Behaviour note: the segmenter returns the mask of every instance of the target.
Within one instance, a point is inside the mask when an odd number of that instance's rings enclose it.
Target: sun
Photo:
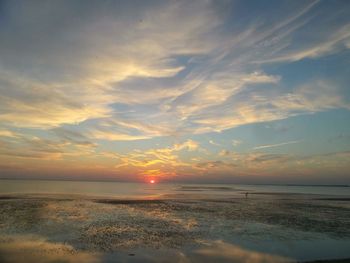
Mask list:
[[[152,184],[156,183],[155,182],[155,180],[151,179],[149,182]]]

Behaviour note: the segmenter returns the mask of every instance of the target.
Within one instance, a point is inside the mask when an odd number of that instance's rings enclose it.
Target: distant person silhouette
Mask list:
[[[246,192],[245,194],[245,198],[248,198],[248,194],[250,193]]]

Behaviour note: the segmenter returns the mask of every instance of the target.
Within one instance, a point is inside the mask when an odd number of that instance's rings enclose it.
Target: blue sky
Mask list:
[[[0,1],[0,177],[95,179],[110,180],[142,181],[154,178],[159,181],[236,182],[348,183],[350,179],[350,89],[350,4],[345,1],[90,1]]]

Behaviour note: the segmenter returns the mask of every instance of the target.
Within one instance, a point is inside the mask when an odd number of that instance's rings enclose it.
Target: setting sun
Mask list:
[[[150,183],[153,184],[155,183],[155,180],[151,179],[153,180],[150,180]]]

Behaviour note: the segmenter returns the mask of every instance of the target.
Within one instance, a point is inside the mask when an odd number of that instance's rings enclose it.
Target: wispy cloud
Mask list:
[[[217,146],[221,146],[221,145],[212,140],[209,140],[209,143],[212,145]]]
[[[278,147],[286,145],[299,143],[302,141],[300,140],[295,140],[297,141],[292,141],[284,142],[276,144],[265,145],[257,146],[253,148],[255,150],[269,148]]]
[[[19,135],[14,132],[9,130],[0,130],[0,137],[16,137]]]
[[[185,161],[181,159],[179,155],[182,151],[191,152],[197,151],[201,149],[199,143],[195,141],[191,140],[187,140],[181,143],[176,143],[171,146],[164,148],[153,148],[145,151],[135,150],[127,154],[119,154],[107,152],[101,154],[104,156],[115,159],[119,162],[113,168],[120,169],[129,169],[129,171],[134,169],[138,175],[161,176],[165,177],[171,175],[176,175],[178,170],[184,167],[190,167],[192,162],[193,161]]]
[[[200,133],[219,131],[250,123],[281,119],[300,114],[348,106],[338,89],[329,88],[326,96],[322,96],[318,84],[310,84],[310,94],[301,93],[296,90],[282,92],[274,88],[283,83],[283,76],[267,74],[263,69],[264,63],[299,60],[310,57],[318,57],[347,48],[344,41],[349,41],[349,24],[324,29],[320,32],[310,29],[309,33],[314,35],[307,41],[299,41],[299,29],[308,26],[312,28],[313,24],[308,17],[314,20],[320,19],[313,11],[321,6],[318,0],[298,5],[285,16],[275,15],[273,22],[259,22],[254,20],[248,25],[243,24],[234,32],[226,32],[225,22],[240,23],[240,17],[230,17],[225,11],[225,6],[217,6],[213,3],[196,1],[190,3],[181,1],[148,6],[141,4],[137,6],[126,4],[117,9],[111,4],[91,4],[81,11],[81,20],[76,20],[67,15],[72,8],[64,2],[45,6],[43,12],[38,13],[31,3],[25,4],[21,10],[14,6],[12,12],[18,12],[16,23],[23,24],[24,31],[16,30],[16,35],[10,30],[2,32],[0,49],[4,55],[0,72],[1,90],[1,121],[13,126],[38,128],[57,127],[67,124],[77,124],[90,120],[101,119],[117,123],[119,127],[111,129],[106,126],[101,130],[96,121],[88,130],[92,138],[112,140],[127,140],[172,135]],[[58,12],[70,26],[66,27],[51,20],[51,12]],[[128,105],[130,111],[121,114],[114,108],[116,104]],[[38,32],[39,23],[26,23],[33,18],[48,26]],[[27,36],[39,34],[42,43],[32,42]],[[131,12],[135,15],[117,16],[119,12]],[[59,37],[51,38],[52,30],[60,32]],[[266,10],[262,17],[268,21],[270,14]],[[15,64],[22,64],[26,69],[15,68]],[[15,26],[11,21],[7,21],[9,29]],[[309,100],[311,93],[318,97]],[[263,86],[263,91],[254,87]],[[127,18],[138,15],[138,19]],[[253,64],[260,59],[260,65]],[[36,58],[42,57],[44,62]],[[21,63],[15,63],[20,58]]]
[[[241,140],[234,140],[236,139],[232,140],[232,145],[235,147],[243,143]]]

